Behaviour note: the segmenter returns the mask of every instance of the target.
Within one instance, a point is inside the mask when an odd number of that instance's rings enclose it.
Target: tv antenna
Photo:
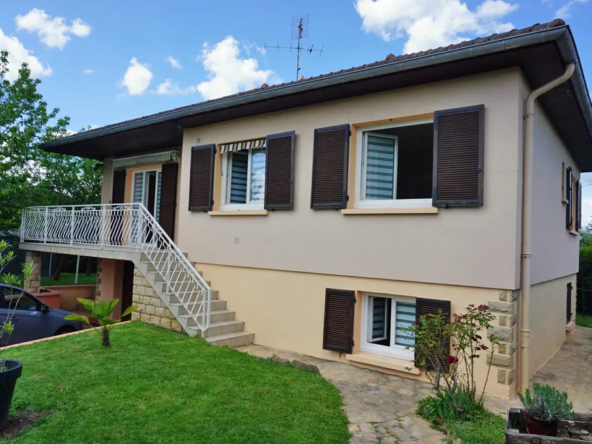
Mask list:
[[[263,45],[267,49],[289,49],[290,51],[295,50],[297,54],[296,81],[299,79],[300,67],[300,52],[305,51],[311,54],[317,51],[321,56],[322,54],[324,46],[320,49],[315,49],[313,43],[307,47],[301,47],[301,40],[308,37],[309,29],[309,14],[298,16],[292,19],[292,39],[297,41],[296,47],[291,44],[290,46],[280,46],[279,43],[275,46]]]

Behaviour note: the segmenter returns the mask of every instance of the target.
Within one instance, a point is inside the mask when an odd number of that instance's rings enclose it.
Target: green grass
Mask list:
[[[577,312],[576,317],[576,324],[579,326],[592,328],[592,315],[585,315]]]
[[[482,414],[470,421],[460,422],[446,422],[444,426],[451,436],[461,439],[462,444],[501,444],[505,443],[505,419],[489,411],[485,410]]]
[[[32,408],[38,411],[49,410],[49,415],[10,442],[23,443],[109,443],[346,443],[349,437],[347,420],[339,391],[323,378],[312,373],[253,357],[229,348],[214,347],[202,340],[138,322],[133,322],[113,328],[111,349],[101,348],[99,335],[90,332],[6,350],[4,357],[21,360],[24,364],[24,372],[17,384],[12,406],[13,410]]]
[[[52,276],[47,276],[41,277],[41,286],[56,286],[75,285],[75,273],[61,273],[59,280],[54,280]],[[79,285],[90,284],[96,284],[96,273],[92,273],[87,276],[86,273],[79,273],[79,277],[78,282]]]

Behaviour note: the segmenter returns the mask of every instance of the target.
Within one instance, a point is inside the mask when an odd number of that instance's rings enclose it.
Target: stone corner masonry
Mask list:
[[[499,294],[499,300],[495,301],[488,301],[488,305],[497,319],[497,325],[490,328],[487,333],[489,338],[493,336],[499,343],[494,353],[487,356],[487,362],[492,364],[496,371],[498,384],[511,385],[515,379],[515,370],[516,335],[516,303],[519,294],[519,290],[502,290]]]
[[[179,332],[183,332],[183,328],[176,320],[174,316],[161,299],[155,292],[151,285],[136,267],[134,271],[133,294],[133,304],[137,306],[137,310],[132,313],[132,320],[140,320],[144,322],[159,326]]]

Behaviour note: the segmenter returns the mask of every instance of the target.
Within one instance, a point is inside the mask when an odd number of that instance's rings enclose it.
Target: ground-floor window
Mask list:
[[[363,300],[363,318],[361,351],[385,355],[397,358],[412,360],[414,356],[415,337],[405,329],[416,321],[416,308],[415,299],[402,297],[366,294]]]

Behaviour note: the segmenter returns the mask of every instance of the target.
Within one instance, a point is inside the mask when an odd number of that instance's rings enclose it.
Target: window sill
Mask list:
[[[420,376],[421,370],[415,367],[412,361],[405,360],[369,353],[362,352],[350,355],[346,355],[346,359],[351,362],[365,364],[388,369]]]
[[[566,204],[568,204],[568,202],[566,198],[564,197],[561,198],[561,203]]]
[[[574,230],[569,230],[569,234],[576,236],[579,236],[579,232]]]
[[[421,214],[438,214],[439,209],[435,207],[417,207],[415,208],[361,208],[347,209],[341,210],[341,213],[345,215],[377,215],[400,214],[404,215]]]
[[[225,210],[227,211],[221,210],[223,211],[210,211],[207,213],[211,216],[267,216],[270,212],[267,210]]]

